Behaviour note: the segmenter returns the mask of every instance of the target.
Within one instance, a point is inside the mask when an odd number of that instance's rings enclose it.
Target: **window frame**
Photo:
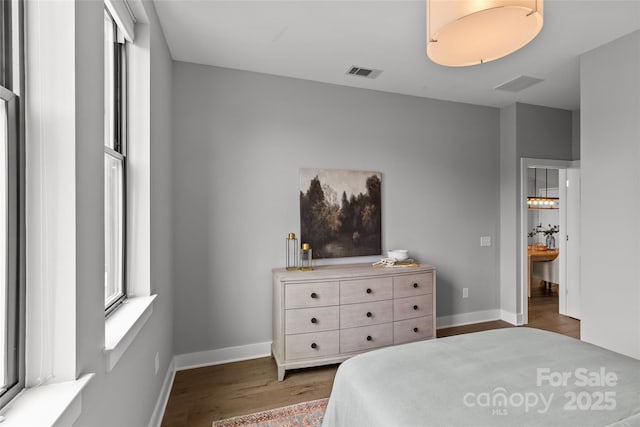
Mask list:
[[[109,147],[105,140],[104,154],[120,162],[122,170],[122,193],[121,208],[122,228],[120,241],[121,264],[122,268],[121,277],[122,289],[115,299],[108,304],[105,299],[105,316],[109,316],[126,301],[128,296],[127,289],[127,208],[127,158],[126,154],[127,142],[127,67],[127,50],[125,41],[121,31],[111,13],[105,5],[104,14],[110,18],[113,31],[113,67],[111,71],[111,75],[113,86],[113,105],[111,105],[113,117],[113,148]],[[106,127],[110,123],[105,123]]]
[[[24,43],[23,28],[24,6],[22,0],[1,1],[0,10],[0,28],[4,42],[0,48],[0,99],[6,103],[7,121],[6,125],[7,137],[6,158],[7,162],[6,179],[7,210],[6,233],[7,242],[6,253],[6,280],[7,292],[6,299],[7,321],[6,340],[7,366],[6,373],[8,380],[5,388],[0,388],[0,409],[10,402],[25,386],[25,238],[25,193],[24,106],[19,95],[24,93]]]
[[[12,6],[10,1],[2,1],[0,4],[0,33],[2,36],[3,43],[0,43],[0,86],[6,87],[10,88],[12,80],[11,78],[12,70],[11,51],[13,35],[12,32],[11,18],[12,14]]]

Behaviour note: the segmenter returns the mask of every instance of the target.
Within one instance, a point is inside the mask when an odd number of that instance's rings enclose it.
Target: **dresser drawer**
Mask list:
[[[328,307],[317,307],[301,309],[290,309],[285,311],[285,334],[294,334],[334,330],[339,328],[339,306],[330,306]]]
[[[390,276],[385,278],[377,278],[357,280],[340,281],[340,304],[348,304],[393,299],[393,280]]]
[[[285,309],[338,305],[339,303],[339,282],[325,282],[323,283],[309,283],[287,284],[285,287]]]
[[[393,342],[393,326],[391,322],[385,324],[340,330],[340,353],[347,353],[380,347],[391,345]]]
[[[401,344],[419,340],[433,338],[433,316],[424,316],[419,318],[405,320],[394,322],[394,344]]]
[[[286,359],[301,359],[332,355],[339,353],[339,331],[334,331],[318,332],[314,333],[291,335],[287,335],[285,339],[285,355]]]
[[[433,293],[433,275],[430,271],[429,273],[424,273],[412,275],[406,275],[395,277],[393,278],[394,294],[394,298],[399,298]]]
[[[394,321],[414,318],[433,314],[433,298],[432,294],[403,298],[394,300]]]
[[[393,321],[393,307],[392,300],[387,300],[368,303],[344,305],[340,306],[340,328],[349,328],[386,323]]]

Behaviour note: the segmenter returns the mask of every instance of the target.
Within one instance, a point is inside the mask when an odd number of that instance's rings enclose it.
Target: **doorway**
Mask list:
[[[580,275],[579,235],[580,217],[579,162],[522,158],[521,163],[521,200],[520,239],[521,245],[519,294],[521,298],[522,319],[524,324],[529,324],[530,295],[533,295],[537,310],[542,306],[547,310],[553,310],[558,314],[579,319],[580,301]],[[540,296],[548,298],[541,301]]]

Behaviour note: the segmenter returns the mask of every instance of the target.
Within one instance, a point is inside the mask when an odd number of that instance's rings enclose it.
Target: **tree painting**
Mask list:
[[[381,173],[372,172],[320,169],[300,169],[300,194],[301,242],[310,243],[314,259],[376,255],[382,254],[381,229]]]

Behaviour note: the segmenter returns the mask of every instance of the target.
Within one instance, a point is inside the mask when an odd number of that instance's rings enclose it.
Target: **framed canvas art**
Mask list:
[[[300,169],[300,208],[301,242],[310,243],[315,259],[378,255],[382,254],[381,229],[381,173],[377,172],[323,169]]]

